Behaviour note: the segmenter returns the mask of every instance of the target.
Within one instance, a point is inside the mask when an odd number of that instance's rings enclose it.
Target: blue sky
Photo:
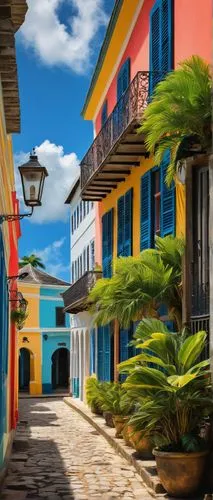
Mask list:
[[[36,146],[40,161],[48,168],[49,176],[46,182],[42,207],[36,209],[33,219],[22,221],[22,236],[19,243],[19,257],[35,252],[42,258],[48,272],[69,280],[69,229],[68,212],[64,204],[65,198],[78,172],[78,164],[93,140],[92,124],[81,119],[80,114],[89,85],[91,76],[111,12],[114,4],[114,0],[87,0],[87,9],[85,9],[85,0],[28,0],[29,9],[25,23],[17,36],[17,57],[21,106],[21,134],[13,136],[13,146],[16,165],[23,163],[32,147]],[[18,179],[17,190],[20,196],[20,185]]]

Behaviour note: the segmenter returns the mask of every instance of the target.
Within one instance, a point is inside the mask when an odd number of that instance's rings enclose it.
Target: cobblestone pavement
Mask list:
[[[133,499],[148,500],[152,499],[140,477],[132,466],[116,453],[103,437],[99,435],[96,430],[78,414],[67,406],[61,399],[21,399],[20,404],[20,424],[15,444],[18,450],[13,452],[10,462],[8,475],[5,480],[4,487],[0,499],[5,500],[43,499],[54,500],[68,500],[73,499],[77,500],[96,499],[107,500],[117,498],[127,500]]]

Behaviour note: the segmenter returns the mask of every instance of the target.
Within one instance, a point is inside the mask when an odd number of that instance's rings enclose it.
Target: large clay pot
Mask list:
[[[202,480],[208,451],[192,453],[182,453],[162,452],[155,448],[153,452],[156,459],[158,476],[163,486],[169,495],[176,497],[183,498],[189,497],[198,490]]]
[[[105,411],[107,412],[103,412],[103,416],[105,420],[107,426],[108,426],[112,428],[114,428],[113,416],[111,412]]]
[[[133,446],[140,456],[147,459],[153,459],[153,453],[152,455],[153,445],[149,438],[142,436],[142,433],[139,431],[135,432],[134,433],[132,427],[131,430],[130,439]]]
[[[133,447],[133,444],[131,440],[132,427],[129,425],[128,424],[128,419],[127,422],[126,421],[124,428],[123,426],[122,435],[126,445],[130,447]]]
[[[116,431],[115,437],[118,438],[122,438],[122,432],[125,425],[129,418],[130,417],[126,417],[119,415],[114,415],[113,418],[113,420]]]

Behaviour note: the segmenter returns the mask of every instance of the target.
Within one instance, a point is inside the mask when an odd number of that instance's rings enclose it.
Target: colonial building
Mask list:
[[[15,34],[23,23],[27,9],[27,0],[9,0],[0,2],[0,43],[1,47],[0,54],[0,171],[0,370],[1,374],[0,391],[0,481],[7,457],[10,450],[18,416],[17,375],[17,344],[16,327],[10,320],[10,313],[17,303],[17,288],[16,279],[18,272],[18,239],[20,235],[20,226],[18,221],[9,221],[5,216],[9,214],[18,214],[19,210],[18,200],[16,199],[11,134],[20,132],[20,111],[15,42]]]
[[[19,333],[18,345],[19,351],[19,390],[29,392],[31,395],[52,393],[57,390],[61,392],[70,390],[70,331],[69,316],[63,312],[63,300],[61,295],[67,288],[69,284],[44,272],[34,268],[30,264],[20,269],[20,274],[26,273],[26,275],[19,283],[18,288],[28,302],[28,316],[23,327]]]
[[[154,246],[155,235],[185,235],[185,188],[180,181],[168,189],[164,181],[169,158],[165,156],[161,165],[156,166],[152,157],[147,154],[143,135],[136,132],[143,119],[143,113],[150,99],[155,86],[168,72],[176,68],[180,62],[196,53],[211,62],[211,27],[212,9],[211,0],[205,0],[205,6],[201,0],[131,0],[117,0],[115,4],[86,99],[82,113],[85,119],[93,121],[95,138],[81,163],[81,196],[84,201],[97,202],[96,217],[96,261],[102,265],[103,276],[108,277],[112,276],[112,259],[118,256],[138,255],[141,250]],[[98,329],[98,363],[97,372],[100,379],[107,380],[117,376],[116,367],[118,362],[127,358],[130,354],[127,346],[134,329],[134,324],[127,330],[120,329],[117,323]]]
[[[72,285],[63,295],[65,307],[65,311],[70,313],[71,329],[71,381],[72,393],[74,397],[80,397],[83,401],[84,397],[84,383],[85,377],[97,370],[97,331],[93,324],[93,319],[87,310],[88,306],[86,302],[89,290],[94,284],[98,278],[102,276],[101,272],[96,269],[95,262],[95,207],[93,201],[82,201],[80,194],[80,179],[78,178],[74,184],[68,197],[66,203],[70,205],[70,220],[71,242],[70,260],[71,262],[71,279]]]

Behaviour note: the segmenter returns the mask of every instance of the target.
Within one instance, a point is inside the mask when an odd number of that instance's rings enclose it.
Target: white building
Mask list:
[[[94,284],[97,278],[101,276],[100,272],[95,271],[95,205],[92,201],[86,202],[82,201],[80,195],[80,179],[78,178],[72,187],[69,195],[65,203],[70,204],[70,223],[71,239],[70,251],[71,273],[71,281],[72,285],[63,295],[65,311],[71,313],[71,338],[70,375],[72,392],[73,396],[84,400],[84,383],[85,377],[96,371],[97,363],[97,332],[93,325],[92,317],[87,310],[87,299],[89,291]]]

